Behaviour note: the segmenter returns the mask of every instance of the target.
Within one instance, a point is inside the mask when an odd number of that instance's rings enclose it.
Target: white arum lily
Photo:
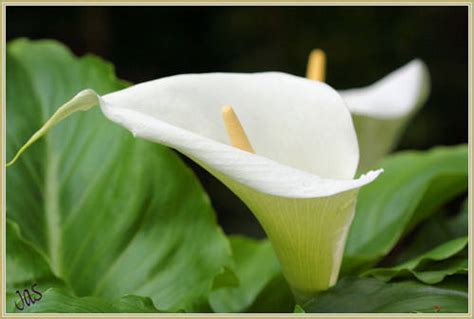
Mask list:
[[[415,59],[371,85],[363,88],[358,88],[339,91],[352,115],[358,138],[361,155],[359,166],[359,171],[364,171],[374,165],[395,147],[407,124],[427,100],[430,89],[430,79],[427,67],[421,60]],[[312,50],[308,61],[307,78],[320,81],[325,81],[325,56],[322,50]]]
[[[77,110],[85,110],[98,103],[106,117],[131,131],[134,136],[172,147],[191,158],[219,179],[244,201],[255,215],[269,236],[283,269],[284,274],[298,301],[302,302],[334,284],[337,279],[347,234],[353,218],[358,189],[376,178],[381,171],[373,171],[353,180],[359,160],[358,144],[350,114],[339,94],[326,84],[280,73],[233,74],[225,73],[179,75],[144,83],[100,97],[91,90],[82,91],[58,110],[19,152],[20,153],[64,117]],[[229,144],[229,134],[233,141],[239,140],[238,134],[246,134],[247,144],[251,143],[255,153],[247,152]],[[226,108],[222,119],[221,108],[230,103],[234,109]],[[243,132],[233,132],[236,127]],[[237,115],[241,122],[235,122]]]

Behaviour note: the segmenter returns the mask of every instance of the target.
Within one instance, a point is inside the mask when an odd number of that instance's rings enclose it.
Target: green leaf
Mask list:
[[[7,292],[6,296],[7,312],[16,312],[15,302],[21,304],[20,298],[16,293],[23,294],[25,289],[31,290],[34,285],[35,290],[44,291],[51,287],[60,287],[67,290],[65,284],[59,278],[55,277],[51,270],[46,256],[23,238],[19,226],[14,222],[7,219],[6,224],[7,245],[6,248],[6,262]]]
[[[434,248],[448,241],[464,236],[468,236],[468,202],[466,198],[460,212],[454,215],[450,211],[442,210],[421,224],[408,236],[404,238],[400,245],[403,249],[398,250],[396,254],[391,255],[388,262],[384,260],[386,265],[394,265],[402,263],[421,255]]]
[[[448,276],[460,274],[468,274],[468,259],[463,257],[457,257],[455,258],[451,258],[438,263],[432,265],[428,267],[423,267],[423,269],[413,272],[416,278],[421,281],[428,284],[433,284],[441,282]],[[468,281],[466,276],[466,282]]]
[[[453,290],[457,290],[463,292],[468,293],[469,287],[469,282],[467,274],[463,274],[465,275],[456,275],[450,276],[445,279],[441,282],[432,286],[449,289]]]
[[[467,272],[468,263],[466,258],[446,260],[459,252],[466,247],[468,241],[468,237],[462,237],[445,243],[420,256],[397,266],[389,268],[377,268],[371,269],[363,273],[362,276],[372,276],[383,281],[389,281],[395,277],[399,277],[403,276],[412,275],[422,282],[429,284],[434,284],[442,281],[446,276],[461,273]],[[440,261],[444,259],[444,262],[438,263],[429,263],[429,261]]]
[[[54,276],[51,270],[46,256],[40,251],[33,246],[22,237],[19,227],[15,222],[7,219],[6,223],[7,245],[6,249],[7,253],[6,264],[6,275],[8,279],[7,287],[10,288],[26,284],[32,284],[36,280],[46,278],[53,278]]]
[[[428,151],[413,151],[398,153],[387,158],[380,165],[386,170],[376,181],[366,186],[360,191],[354,220],[348,238],[343,263],[343,273],[348,274],[367,269],[389,253],[403,235],[432,214],[440,207],[454,197],[466,191],[468,182],[468,151],[466,145],[452,147],[441,147]]]
[[[270,281],[255,299],[252,305],[246,311],[250,313],[288,313],[294,311],[295,303],[294,296],[288,284],[283,275],[280,273]]]
[[[231,236],[230,241],[235,262],[235,271],[240,283],[239,287],[227,287],[213,291],[210,297],[210,303],[214,312],[244,312],[254,301],[257,296],[274,277],[280,273],[280,268],[271,244],[268,240],[256,240],[239,236]]]
[[[150,298],[146,297],[142,297],[134,295],[128,295],[121,298],[117,301],[113,303],[115,310],[114,312],[129,313],[152,313],[161,312],[154,306],[153,302]]]
[[[451,238],[463,236],[468,234],[468,227],[469,223],[468,218],[468,208],[469,202],[467,197],[463,203],[460,212],[456,215],[450,218],[446,218],[446,224],[448,229],[447,230],[451,237]]]
[[[29,148],[15,164],[8,168],[6,177],[7,191],[7,216],[18,224],[25,239],[45,257],[55,276],[63,279],[78,297],[93,296],[111,300],[130,294],[150,297],[160,310],[193,310],[210,293],[215,277],[231,264],[230,248],[227,240],[218,226],[209,199],[195,177],[174,152],[162,146],[135,139],[126,131],[107,120],[97,108],[73,116],[58,124],[40,140]],[[111,65],[94,56],[74,57],[66,48],[54,41],[30,41],[23,39],[10,43],[7,48],[7,158],[11,158],[26,140],[63,104],[81,89],[92,88],[100,94],[124,88],[124,83],[116,79]]]
[[[54,288],[46,291],[40,300],[39,300],[21,312],[30,313],[116,313],[120,312],[135,313],[152,313],[159,312],[159,310],[155,308],[151,299],[138,296],[129,295],[115,301],[110,301],[104,298],[92,297],[77,297],[69,295],[67,292]]]
[[[221,273],[217,275],[214,279],[213,286],[213,290],[226,287],[235,287],[239,285],[239,279],[236,274],[234,270],[228,267],[224,267]]]
[[[434,313],[438,312],[447,313],[466,313],[468,310],[468,293],[452,289],[429,286],[416,282],[407,281],[395,283],[385,283],[372,278],[352,278],[348,277],[343,279],[335,286],[327,291],[322,293],[306,304],[303,307],[306,312],[339,313],[403,313],[426,312]]]

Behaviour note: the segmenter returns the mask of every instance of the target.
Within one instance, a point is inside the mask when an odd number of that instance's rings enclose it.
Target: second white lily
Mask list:
[[[384,156],[394,149],[407,124],[424,104],[429,96],[430,88],[430,78],[427,66],[421,59],[415,59],[367,87],[344,90],[339,91],[352,115],[358,139],[361,152],[359,171],[364,171],[378,163]],[[307,78],[318,81],[325,81],[326,69],[326,55],[321,49],[312,50],[308,60]]]

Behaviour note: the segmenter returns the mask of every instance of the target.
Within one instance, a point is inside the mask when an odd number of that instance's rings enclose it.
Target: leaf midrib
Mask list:
[[[59,277],[62,273],[62,269],[60,251],[61,240],[60,223],[59,193],[58,180],[58,159],[52,149],[53,148],[50,134],[45,137],[46,145],[45,182],[45,192],[44,203],[46,227],[46,231],[48,239],[48,251],[49,253],[51,266],[54,273]]]

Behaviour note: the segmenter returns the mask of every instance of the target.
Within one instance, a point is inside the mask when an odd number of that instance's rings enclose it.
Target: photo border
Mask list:
[[[2,210],[1,218],[2,230],[2,236],[0,236],[1,254],[1,265],[2,274],[0,279],[2,295],[0,299],[1,318],[23,317],[42,318],[189,318],[329,318],[333,319],[344,318],[390,318],[394,319],[411,318],[472,318],[473,288],[472,272],[473,268],[473,253],[472,236],[473,220],[472,216],[473,202],[473,182],[472,167],[473,163],[472,156],[474,148],[472,143],[473,139],[472,84],[472,40],[473,36],[472,21],[472,1],[417,1],[401,0],[396,2],[392,1],[328,1],[300,0],[296,2],[290,2],[282,0],[266,1],[243,0],[239,1],[219,1],[215,0],[207,1],[192,0],[175,2],[169,1],[144,0],[133,2],[120,0],[88,1],[48,1],[34,0],[26,1],[14,0],[2,1],[0,22],[1,37],[2,63],[0,69],[2,73],[0,94],[2,102],[0,127],[1,141],[1,192],[0,203]],[[277,314],[273,313],[263,314],[221,314],[217,313],[189,314],[145,314],[109,313],[99,314],[95,313],[89,314],[16,314],[5,313],[6,291],[5,268],[6,244],[5,224],[6,216],[5,195],[6,191],[5,186],[5,153],[6,133],[5,129],[6,99],[6,79],[5,74],[6,63],[5,59],[6,41],[6,8],[10,6],[34,6],[40,6],[172,6],[232,6],[236,5],[249,6],[355,6],[468,6],[468,126],[468,147],[469,151],[468,170],[469,174],[468,189],[468,230],[469,242],[468,257],[469,261],[468,282],[469,288],[468,313],[464,314],[387,314],[383,313],[365,314],[358,313],[352,314],[325,313]]]

